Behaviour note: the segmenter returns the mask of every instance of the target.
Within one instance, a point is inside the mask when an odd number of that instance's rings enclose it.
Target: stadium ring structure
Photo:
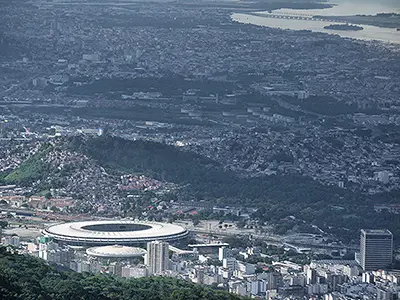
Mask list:
[[[96,221],[71,222],[54,225],[47,228],[41,232],[45,235],[51,237],[56,241],[70,245],[81,246],[94,246],[117,245],[141,245],[155,240],[172,242],[182,239],[188,236],[189,232],[182,226],[166,223],[135,221],[117,220],[102,220]]]

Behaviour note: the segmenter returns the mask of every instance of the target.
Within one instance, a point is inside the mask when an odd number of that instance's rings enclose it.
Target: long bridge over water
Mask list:
[[[312,15],[307,14],[295,13],[287,13],[281,12],[283,13],[250,13],[250,14],[255,16],[271,18],[280,19],[301,20],[312,21],[316,21],[333,23],[346,23],[345,21],[329,19],[327,18],[323,18]]]

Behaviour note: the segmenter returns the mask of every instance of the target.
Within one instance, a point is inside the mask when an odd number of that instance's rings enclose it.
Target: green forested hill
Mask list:
[[[193,153],[182,151],[172,146],[159,143],[140,140],[132,141],[121,138],[105,135],[100,137],[87,139],[81,136],[71,137],[68,145],[72,150],[82,152],[98,161],[102,165],[109,168],[126,172],[136,172],[143,173],[156,178],[178,183],[184,183],[196,176],[206,177],[220,171],[216,162]]]
[[[74,150],[82,152],[98,161],[98,163],[112,170],[118,170],[128,172],[139,172],[160,179],[183,185],[187,188],[180,191],[179,199],[208,200],[219,205],[237,205],[258,208],[257,216],[262,220],[267,221],[279,228],[279,233],[284,233],[295,225],[289,222],[280,223],[281,219],[290,215],[320,227],[329,232],[336,234],[345,241],[357,240],[360,228],[388,228],[394,233],[395,237],[400,237],[400,228],[396,225],[400,220],[398,215],[376,214],[373,209],[374,200],[362,194],[332,186],[323,185],[310,178],[296,175],[286,175],[266,176],[254,178],[244,178],[233,172],[225,170],[218,163],[196,154],[183,151],[175,147],[159,143],[144,141],[131,141],[105,135],[99,138],[92,138],[74,137],[68,141],[68,146]]]
[[[296,175],[285,175],[263,176],[255,178],[245,178],[239,174],[226,170],[218,163],[195,153],[183,151],[179,148],[159,143],[139,140],[133,141],[107,135],[98,138],[79,136],[53,141],[57,149],[67,149],[77,153],[84,154],[95,161],[97,165],[107,168],[109,173],[140,173],[161,180],[179,184],[182,188],[175,195],[178,200],[205,200],[217,205],[233,205],[257,208],[256,216],[261,220],[274,225],[277,233],[284,233],[303,222],[316,225],[326,231],[334,234],[346,241],[357,241],[360,228],[387,228],[393,232],[396,239],[400,239],[400,229],[397,225],[400,221],[400,216],[387,213],[376,213],[373,209],[378,200],[361,193],[322,184],[308,177]],[[63,180],[63,175],[44,163],[46,154],[49,148],[43,147],[40,151],[25,162],[21,166],[5,176],[4,182],[28,185],[36,180],[48,177],[50,173],[53,178]],[[294,216],[301,221],[289,222],[281,222],[288,216]],[[52,180],[43,189],[50,189]]]
[[[39,180],[48,175],[52,169],[52,167],[44,161],[44,159],[51,149],[53,147],[47,143],[42,145],[41,149],[35,154],[30,157],[25,161],[17,168],[5,176],[2,180],[7,183],[26,185],[32,184],[35,180]]]
[[[41,260],[28,256],[13,254],[6,252],[5,248],[0,248],[0,299],[9,300],[109,300],[204,300],[239,300],[244,298],[223,291],[215,290],[199,285],[171,278],[161,277],[151,277],[136,279],[121,279],[103,275],[81,274],[70,271],[59,271],[47,265]]]

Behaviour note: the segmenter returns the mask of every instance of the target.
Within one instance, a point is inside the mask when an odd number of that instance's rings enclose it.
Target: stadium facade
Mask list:
[[[56,242],[70,245],[87,247],[94,246],[116,245],[141,246],[152,241],[161,241],[174,242],[186,238],[189,233],[186,229],[181,226],[167,223],[119,220],[101,220],[99,221],[94,221],[72,222],[54,225],[44,229],[42,233],[47,236],[52,237]]]

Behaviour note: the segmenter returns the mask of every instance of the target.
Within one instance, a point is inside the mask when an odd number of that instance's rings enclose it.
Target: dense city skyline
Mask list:
[[[1,229],[0,275],[17,285],[0,286],[0,295],[30,294],[32,298],[59,299],[64,291],[72,298],[99,297],[99,291],[105,299],[141,299],[161,288],[157,299],[187,299],[191,291],[201,299],[235,297],[221,291],[258,299],[390,300],[399,298],[400,181],[400,4],[395,1],[310,1],[306,0],[208,1],[188,1],[22,0],[0,2],[0,223]],[[36,290],[10,267],[11,260],[19,263],[22,271],[28,263],[41,271]],[[82,290],[80,296],[48,282],[58,281],[57,276]],[[92,295],[85,294],[92,280],[104,281]],[[52,269],[54,265],[83,274],[67,275]]]

